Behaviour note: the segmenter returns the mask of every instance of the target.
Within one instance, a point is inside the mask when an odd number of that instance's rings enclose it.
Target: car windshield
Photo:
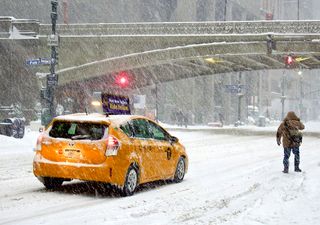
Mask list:
[[[98,140],[102,138],[107,128],[107,127],[101,124],[84,122],[71,122],[61,121],[57,121],[53,124],[52,128],[49,133],[49,136],[55,138],[63,138],[75,140]]]

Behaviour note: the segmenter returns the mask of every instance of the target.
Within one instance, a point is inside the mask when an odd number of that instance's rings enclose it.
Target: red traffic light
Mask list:
[[[121,85],[122,83],[122,85],[126,84],[128,80],[127,81],[127,77],[121,77],[119,81]]]
[[[288,66],[289,66],[293,65],[294,61],[294,57],[290,55],[286,56],[285,60],[285,64]]]
[[[121,71],[123,72],[118,73],[116,77],[116,84],[122,88],[124,88],[128,86],[129,84],[129,74],[125,71]]]

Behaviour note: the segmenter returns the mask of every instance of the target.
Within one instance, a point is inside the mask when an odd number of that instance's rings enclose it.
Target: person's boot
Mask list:
[[[298,172],[302,172],[302,171],[299,167],[295,167],[295,170],[293,171]]]
[[[288,168],[285,167],[283,171],[281,172],[285,173],[288,173]]]

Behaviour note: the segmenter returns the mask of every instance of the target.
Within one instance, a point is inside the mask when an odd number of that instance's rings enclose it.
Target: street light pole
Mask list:
[[[158,123],[159,121],[159,113],[158,109],[159,101],[158,96],[159,98],[158,93],[158,86],[157,81],[155,85],[155,90],[156,104],[156,118],[155,118]]]
[[[298,73],[300,77],[299,76],[300,86],[300,93],[299,104],[300,118],[302,118],[303,110],[303,101],[302,103],[303,97],[303,85],[302,81],[303,77],[302,75],[302,71],[300,70]]]
[[[300,20],[300,0],[297,0],[297,20]]]
[[[285,70],[283,71],[282,82],[282,86],[281,84],[282,88],[282,97],[281,95],[282,110],[281,118],[283,121],[284,117],[284,113],[285,101],[286,97],[285,96],[285,89],[284,91],[285,87]]]
[[[238,83],[238,122],[237,120],[238,125],[241,125],[241,97],[243,96],[241,88],[241,82],[242,74],[243,73],[239,72]]]
[[[225,5],[224,12],[224,21],[227,21],[227,10],[228,0],[225,0],[225,4],[224,7]]]
[[[57,84],[58,80],[58,76],[55,72],[55,67],[57,63],[57,53],[58,41],[58,37],[56,33],[56,24],[58,17],[57,9],[58,5],[58,1],[56,0],[51,0],[51,5],[52,9],[51,14],[52,30],[52,34],[48,36],[48,44],[51,48],[51,57],[50,72],[47,76],[46,90],[45,88],[44,92],[47,94],[41,94],[41,96],[45,99],[46,103],[45,109],[43,113],[42,125],[48,125],[54,116],[55,117],[54,97],[55,87]]]

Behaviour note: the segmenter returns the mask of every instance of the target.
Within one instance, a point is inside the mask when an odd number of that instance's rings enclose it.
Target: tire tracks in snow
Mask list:
[[[52,206],[47,208],[43,208],[39,209],[35,212],[31,213],[27,215],[20,216],[13,218],[12,217],[7,219],[1,219],[0,223],[1,225],[8,224],[23,224],[24,221],[27,221],[35,218],[39,219],[39,217],[41,217],[54,214],[58,214],[62,212],[71,211],[79,209],[84,208],[95,206],[104,203],[106,203],[106,199],[102,198],[104,199],[94,199],[83,201],[84,200],[74,202],[70,202],[66,204],[56,206]]]

